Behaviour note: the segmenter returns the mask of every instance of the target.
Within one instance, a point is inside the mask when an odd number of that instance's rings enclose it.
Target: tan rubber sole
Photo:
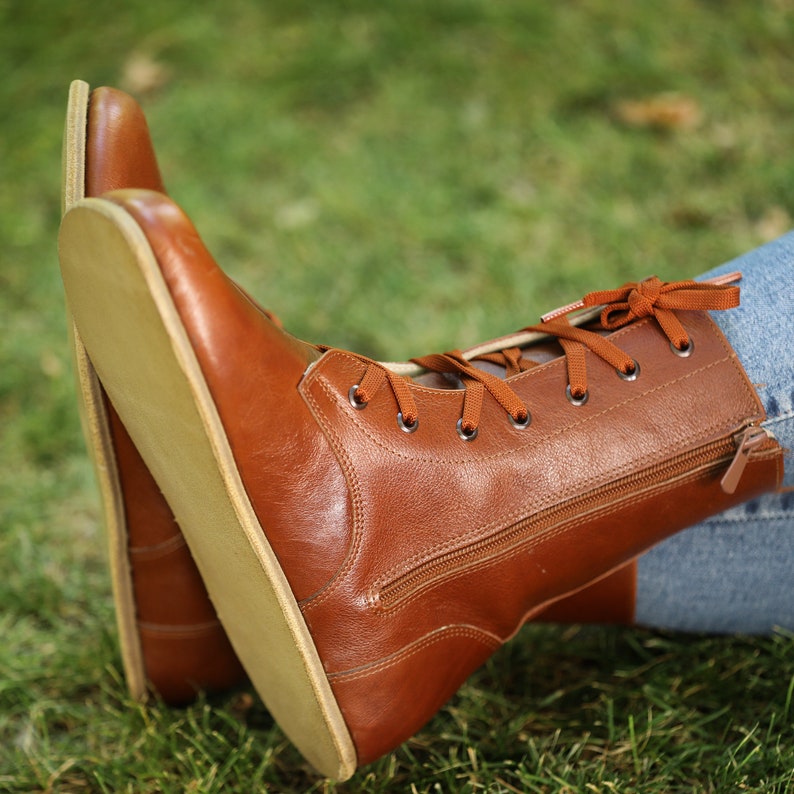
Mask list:
[[[99,381],[67,306],[67,318],[78,386],[78,404],[84,437],[92,460],[103,509],[110,572],[122,664],[130,697],[142,701],[148,696],[144,659],[136,619],[136,609],[128,550],[128,534],[123,497],[109,422]],[[90,88],[87,83],[76,79],[70,85],[64,131],[62,158],[62,213],[84,198],[85,187],[88,111]]]
[[[355,749],[296,600],[248,500],[218,414],[185,331],[150,246],[138,224],[120,207],[99,198],[82,200],[64,217],[60,239],[60,258],[67,299],[98,376],[142,456],[175,513],[220,618],[239,657],[264,702],[280,726],[312,765],[325,776],[342,780],[348,778],[356,768]]]

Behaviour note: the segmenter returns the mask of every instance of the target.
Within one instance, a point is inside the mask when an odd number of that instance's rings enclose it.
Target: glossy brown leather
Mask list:
[[[222,691],[245,681],[246,677],[219,621],[182,534],[167,503],[109,401],[105,399],[124,506],[137,621],[146,675],[152,689],[168,704],[182,704],[192,700],[199,690]],[[126,93],[105,86],[91,91],[88,115],[85,188],[86,196],[97,196],[114,188],[137,187],[165,191],[145,117],[139,105]]]
[[[108,87],[98,87],[90,93],[86,147],[85,190],[87,196],[97,196],[110,190],[132,187],[139,187],[165,192],[158,164],[143,111],[134,99],[120,90]]]
[[[244,682],[245,675],[218,619],[180,530],[167,503],[109,401],[106,402],[121,487],[130,546],[130,563],[144,664],[151,687],[166,702],[177,705],[193,699],[197,690],[220,691]],[[135,187],[165,192],[145,115],[132,96],[111,87],[100,87],[91,92],[88,118],[85,189],[86,196],[97,196],[115,189]],[[630,623],[633,616],[633,583],[621,572],[562,600],[538,619],[559,622]]]
[[[612,625],[633,625],[635,617],[637,570],[637,561],[633,560],[625,565],[584,588],[549,605],[534,617],[533,621],[564,624],[585,623]]]
[[[610,338],[642,365],[640,378],[623,382],[611,367],[588,353],[589,403],[576,408],[565,399],[566,365],[561,356],[510,379],[510,385],[532,411],[533,422],[525,431],[514,428],[494,400],[484,400],[477,440],[467,444],[454,430],[462,411],[463,391],[410,386],[420,414],[418,431],[407,435],[396,425],[397,401],[385,383],[363,411],[352,407],[348,395],[368,366],[357,356],[337,349],[322,353],[286,335],[245,300],[216,266],[186,216],[164,196],[127,190],[107,197],[131,213],[149,239],[218,409],[249,496],[297,598],[363,765],[391,749],[419,729],[477,666],[547,604],[624,564],[677,530],[778,485],[783,451],[772,438],[752,452],[736,491],[729,496],[720,486],[738,430],[763,418],[763,409],[732,350],[706,312],[676,313],[695,343],[695,353],[686,359],[672,354],[667,340],[650,317],[610,334]],[[709,446],[713,441],[724,448],[718,455]]]

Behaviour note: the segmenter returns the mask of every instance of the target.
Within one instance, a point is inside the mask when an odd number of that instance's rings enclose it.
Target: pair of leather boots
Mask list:
[[[64,143],[64,211],[59,250],[80,385],[81,413],[103,496],[123,661],[132,695],[143,696],[149,685],[170,703],[187,702],[198,689],[225,689],[248,676],[279,725],[320,773],[341,780],[414,734],[485,660],[529,619],[631,621],[634,559],[652,545],[703,518],[777,487],[782,473],[782,449],[761,425],[765,411],[734,352],[707,312],[736,306],[740,295],[732,277],[708,283],[644,281],[589,295],[521,331],[471,348],[390,364],[297,340],[218,268],[190,221],[165,194],[144,117],[130,96],[77,81],[71,86]]]

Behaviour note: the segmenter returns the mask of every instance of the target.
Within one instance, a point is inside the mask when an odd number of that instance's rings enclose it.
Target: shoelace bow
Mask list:
[[[645,317],[653,317],[676,351],[687,353],[692,342],[674,311],[679,310],[725,310],[739,305],[739,288],[731,283],[739,279],[739,274],[731,274],[708,282],[683,281],[663,282],[655,276],[640,282],[630,282],[617,289],[591,292],[579,301],[545,315],[541,323],[524,328],[520,333],[536,332],[558,340],[566,357],[570,397],[581,404],[587,399],[588,389],[585,351],[589,350],[627,378],[636,377],[638,364],[630,356],[597,332],[570,324],[569,315],[582,309],[603,306],[599,316],[599,325],[603,330],[613,331]],[[479,369],[458,350],[411,359],[427,371],[457,376],[465,388],[462,416],[457,427],[464,437],[473,438],[477,433],[485,392],[489,393],[508,414],[517,427],[526,427],[531,419],[528,409],[504,379]],[[418,412],[408,380],[374,361],[363,359],[368,366],[359,384],[350,391],[350,399],[356,407],[365,407],[385,381],[389,383],[398,404],[398,420],[409,432],[417,426]],[[505,379],[530,369],[539,363],[523,357],[523,351],[517,347],[509,347],[502,350],[477,356],[475,360],[486,361],[505,367]]]

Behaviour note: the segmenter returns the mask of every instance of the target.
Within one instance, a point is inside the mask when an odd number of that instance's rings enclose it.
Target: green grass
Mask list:
[[[159,64],[163,82],[141,92],[170,192],[186,207],[222,265],[300,336],[391,360],[466,345],[530,324],[543,311],[596,289],[655,272],[667,279],[693,275],[785,231],[794,215],[794,8],[789,0],[529,3],[518,0],[367,2],[230,1],[222,4],[0,1],[0,422],[0,792],[489,791],[553,792],[794,791],[794,641],[790,635],[763,639],[692,637],[634,630],[530,627],[491,661],[417,737],[340,787],[313,778],[249,690],[179,710],[129,703],[121,676],[97,500],[77,421],[55,248],[59,215],[60,135],[70,79],[125,86],[136,57]],[[621,122],[620,103],[669,92],[693,99],[700,123],[663,131]]]

